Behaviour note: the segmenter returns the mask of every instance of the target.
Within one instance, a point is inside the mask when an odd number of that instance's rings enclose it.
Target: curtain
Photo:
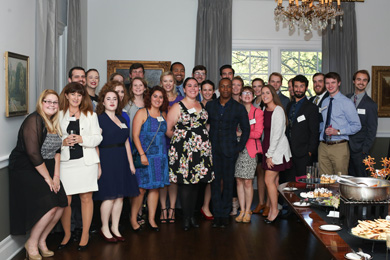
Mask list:
[[[323,57],[322,64],[322,71],[325,73],[333,71],[340,74],[341,80],[340,91],[344,94],[353,92],[353,87],[352,76],[358,69],[357,46],[357,33],[356,24],[355,3],[342,3],[341,6],[344,12],[343,19],[343,27],[340,28],[339,23],[335,24],[333,31],[329,25],[322,38],[322,53]]]
[[[57,50],[56,31],[56,1],[37,0],[36,5],[37,9],[36,32],[36,93],[38,98],[40,94],[44,89],[55,89],[56,83],[55,81],[56,77],[56,54]]]
[[[68,71],[75,66],[82,66],[82,55],[81,32],[81,21],[80,0],[69,0],[68,9],[68,24],[67,47],[67,59],[66,66]]]
[[[207,69],[207,78],[211,80],[218,86],[218,82],[220,78],[219,69],[222,65],[231,64],[232,54],[232,0],[198,0],[198,8],[197,21],[196,38],[195,65],[204,65]]]

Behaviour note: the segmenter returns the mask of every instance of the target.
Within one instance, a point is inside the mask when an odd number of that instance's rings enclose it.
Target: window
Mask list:
[[[235,75],[241,76],[244,81],[244,85],[251,85],[251,81],[255,78],[261,78],[265,81],[267,81],[269,73],[269,50],[236,50],[232,52],[232,66],[235,71]]]
[[[306,76],[309,81],[309,86],[307,96],[311,96],[315,93],[313,91],[312,80],[312,76],[317,72],[321,71],[322,66],[322,52],[318,51],[305,51],[285,50],[281,50],[281,73],[285,81],[288,82],[288,80],[294,77],[295,75],[300,74]],[[283,85],[287,85],[286,83]]]

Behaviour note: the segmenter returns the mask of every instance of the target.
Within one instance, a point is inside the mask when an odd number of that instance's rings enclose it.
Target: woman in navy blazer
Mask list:
[[[92,103],[85,88],[79,83],[74,82],[68,84],[63,90],[60,96],[60,125],[62,133],[61,164],[60,163],[61,180],[68,198],[68,205],[65,209],[61,220],[65,235],[58,249],[60,249],[66,246],[70,240],[71,232],[71,206],[72,195],[79,194],[81,202],[81,206],[83,230],[78,250],[80,251],[85,249],[89,240],[89,229],[91,224],[93,213],[93,206],[92,193],[98,190],[97,180],[100,175],[98,165],[100,161],[96,148],[102,140],[102,137],[97,117],[97,115],[93,112]]]

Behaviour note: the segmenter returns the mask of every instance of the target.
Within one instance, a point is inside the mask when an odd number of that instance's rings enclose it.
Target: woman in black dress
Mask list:
[[[10,193],[10,211],[11,235],[24,235],[27,231],[31,230],[31,234],[25,245],[26,251],[26,255],[28,259],[42,259],[41,255],[44,257],[49,257],[54,255],[53,251],[48,250],[46,243],[46,239],[48,235],[60,218],[63,212],[63,208],[67,206],[67,201],[65,193],[60,180],[59,164],[60,162],[60,154],[56,153],[61,147],[61,142],[58,114],[58,94],[52,90],[46,90],[41,93],[37,103],[36,111],[28,116],[24,121],[19,131],[18,135],[17,146],[12,152],[9,159]]]

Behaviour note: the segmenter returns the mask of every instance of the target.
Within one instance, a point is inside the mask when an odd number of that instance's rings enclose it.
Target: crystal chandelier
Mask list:
[[[344,13],[340,6],[340,0],[337,0],[337,6],[331,2],[333,0],[319,0],[319,3],[317,5],[313,4],[314,0],[301,0],[301,4],[299,4],[299,0],[289,0],[289,5],[285,8],[283,7],[282,2],[284,0],[276,0],[278,4],[274,12],[275,18],[276,28],[279,29],[279,24],[281,21],[284,25],[288,25],[290,31],[294,30],[296,25],[299,29],[304,30],[304,33],[307,34],[311,33],[311,30],[325,30],[329,22],[332,30],[336,23],[336,19],[339,15],[339,22],[341,28],[343,26],[343,22],[342,17]]]

